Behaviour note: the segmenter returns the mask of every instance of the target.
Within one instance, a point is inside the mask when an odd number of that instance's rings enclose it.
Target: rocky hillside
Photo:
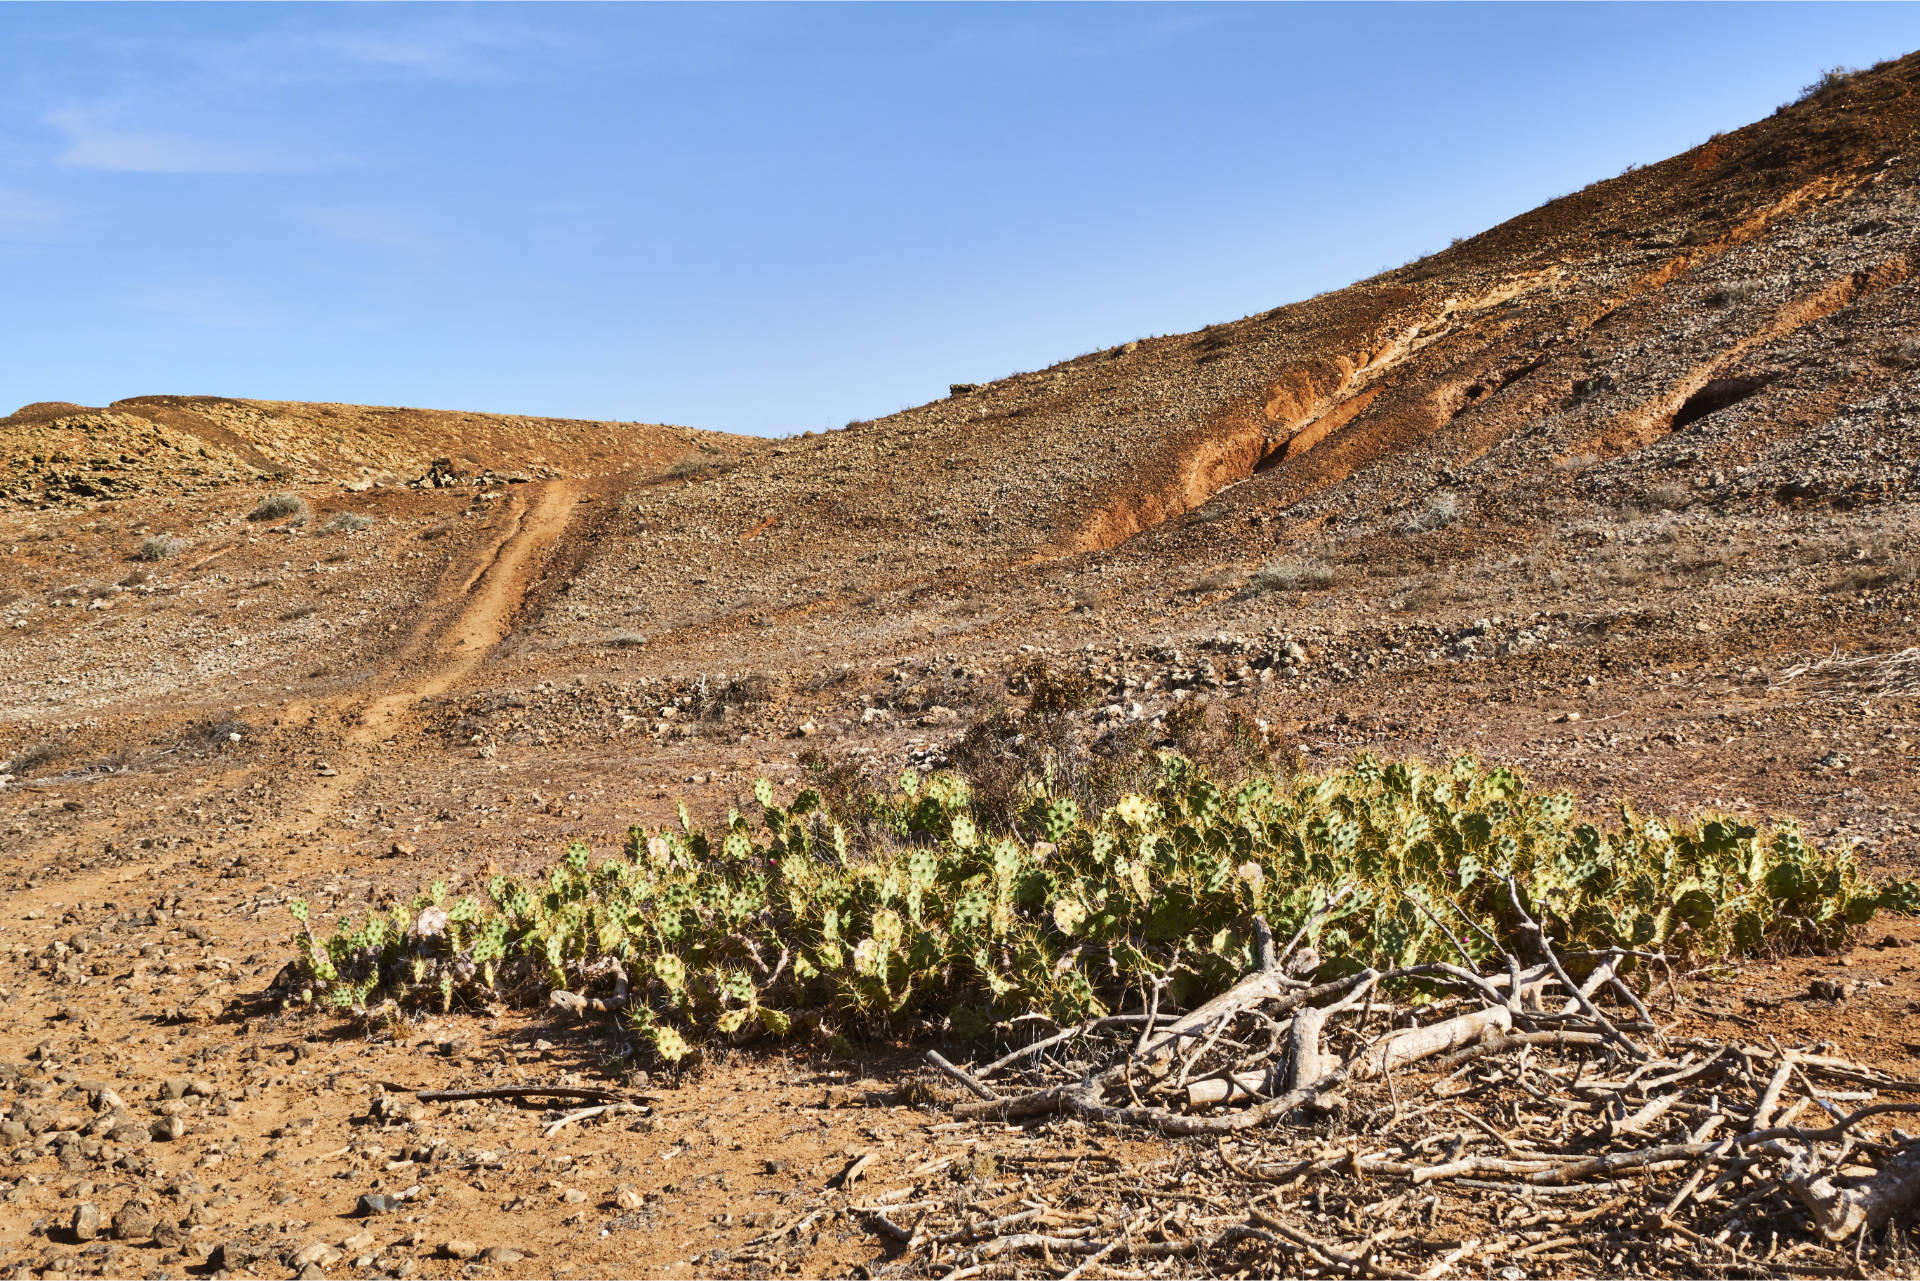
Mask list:
[[[842,430],[775,441],[660,426],[160,395],[94,408],[41,402],[0,421],[0,1106],[0,1273],[43,1277],[179,1271],[391,1275],[763,1275],[772,1264],[819,1276],[897,1266],[867,1220],[821,1199],[871,1197],[894,1212],[958,1202],[998,1215],[1035,1192],[1027,1170],[1188,1180],[1158,1139],[1136,1143],[1090,1127],[956,1130],[917,1113],[888,1059],[739,1053],[694,1081],[660,1080],[651,1115],[536,1117],[506,1101],[401,1102],[397,1086],[590,1086],[621,1070],[624,1032],[521,1010],[461,1011],[357,1028],[277,1008],[294,898],[322,925],[443,883],[464,895],[498,870],[537,875],[570,840],[609,854],[630,828],[750,811],[754,779],[836,790],[959,759],[1007,782],[1049,742],[1088,774],[1174,746],[1211,762],[1328,765],[1363,751],[1444,759],[1464,751],[1523,767],[1536,785],[1663,811],[1798,815],[1822,846],[1851,841],[1873,875],[1913,872],[1920,801],[1920,439],[1919,55],[1835,81],[1764,121],[1551,203],[1429,258],[1325,296],[1189,334],[1127,343]],[[1656,1011],[1683,1035],[1823,1048],[1913,1080],[1916,925],[1899,919],[1872,946],[1680,976]],[[1489,1183],[1419,1231],[1463,1243],[1544,1221]],[[1751,1269],[1857,1273],[1854,1253],[1717,1235],[1711,1244]],[[1672,1261],[1538,1254],[1540,1267],[1697,1274]],[[1312,1233],[1373,1231],[1316,1189]],[[1678,1241],[1667,1218],[1631,1230],[1639,1243]],[[1742,1194],[1695,1178],[1679,1199]]]
[[[249,484],[341,484],[359,492],[378,486],[493,477],[509,480],[665,467],[718,450],[752,446],[721,434],[639,423],[611,423],[399,408],[240,400],[198,396],[143,396],[95,409],[62,402],[33,403],[0,420],[0,453],[10,465],[0,504],[33,507],[160,493],[179,495]]]

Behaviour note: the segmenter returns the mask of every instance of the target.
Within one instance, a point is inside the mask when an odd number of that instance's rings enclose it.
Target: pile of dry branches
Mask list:
[[[1360,974],[1317,985],[1289,977],[1270,945],[1263,968],[1208,1004],[1177,1016],[1155,1008],[1053,1031],[977,1070],[929,1059],[978,1097],[953,1109],[987,1134],[1011,1121],[1048,1127],[1069,1149],[1094,1131],[1185,1137],[1160,1161],[1128,1167],[1097,1155],[1002,1167],[1009,1177],[959,1184],[935,1176],[845,1207],[892,1247],[880,1275],[990,1276],[1303,1275],[1422,1277],[1495,1273],[1857,1275],[1864,1261],[1901,1268],[1906,1249],[1894,1220],[1920,1202],[1920,1142],[1890,1124],[1920,1102],[1879,1101],[1882,1095],[1920,1095],[1920,1086],[1822,1053],[1666,1035],[1623,975],[1629,956],[1573,957],[1580,981],[1531,925],[1539,961],[1507,957],[1505,974],[1446,964]]]
[[[1854,656],[1842,655],[1837,648],[1827,657],[1792,666],[1778,673],[1773,682],[1777,687],[1797,682],[1815,698],[1877,697],[1886,698],[1920,694],[1920,648],[1909,647],[1896,652]]]

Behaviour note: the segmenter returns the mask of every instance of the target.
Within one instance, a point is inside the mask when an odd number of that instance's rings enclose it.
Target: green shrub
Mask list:
[[[1822,72],[1818,79],[1804,87],[1796,102],[1806,101],[1823,93],[1845,84],[1861,74],[1863,69],[1841,65],[1837,65]]]
[[[304,518],[307,508],[306,502],[297,496],[289,494],[266,496],[246,518],[252,521],[263,521],[287,518]]]
[[[1346,770],[1289,780],[1261,774],[1226,792],[1183,756],[1164,754],[1149,794],[1130,794],[1097,816],[1036,783],[1013,831],[984,831],[973,819],[970,788],[958,776],[903,774],[897,791],[862,798],[875,835],[862,852],[812,789],[781,808],[765,779],[755,785],[759,824],[736,812],[718,834],[695,828],[683,806],[678,828],[630,831],[624,852],[599,863],[577,842],[538,882],[493,876],[484,894],[451,901],[441,883],[403,909],[317,936],[296,902],[303,995],[354,1010],[388,997],[406,1005],[503,994],[535,999],[550,987],[612,992],[632,982],[627,1017],[663,1058],[676,1061],[702,1038],[896,1032],[924,1017],[970,1037],[1011,1016],[1041,1012],[1064,1024],[1119,1007],[1165,975],[1169,997],[1189,1007],[1224,989],[1256,965],[1256,917],[1283,938],[1306,925],[1325,980],[1360,968],[1458,960],[1461,947],[1480,965],[1533,950],[1516,924],[1507,877],[1576,969],[1612,948],[1665,953],[1676,966],[1785,948],[1832,947],[1881,907],[1912,910],[1920,887],[1866,881],[1848,850],[1817,851],[1789,819],[1763,828],[1715,815],[1684,823],[1642,817],[1623,806],[1605,829],[1581,817],[1569,793],[1529,794],[1519,774],[1463,758],[1446,768],[1360,757]]]

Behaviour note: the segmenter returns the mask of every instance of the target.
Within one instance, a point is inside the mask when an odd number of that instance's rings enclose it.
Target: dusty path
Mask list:
[[[351,754],[330,765],[334,772],[315,779],[305,793],[289,806],[289,821],[263,835],[266,843],[323,819],[376,762],[381,746],[392,742],[408,716],[422,701],[447,691],[476,670],[508,632],[525,593],[530,572],[564,533],[578,497],[573,483],[563,479],[544,483],[510,512],[507,530],[480,558],[459,591],[467,601],[450,622],[427,640],[423,653],[409,664],[412,670],[369,699],[355,715],[350,711],[353,697],[343,700],[351,723],[345,738]]]
[[[284,878],[308,869],[289,842],[311,838],[397,741],[409,715],[424,700],[447,691],[472,674],[509,633],[533,572],[567,529],[578,495],[574,482],[562,479],[540,484],[510,510],[505,530],[477,559],[452,596],[465,599],[449,622],[422,637],[412,653],[393,667],[373,671],[368,682],[377,689],[362,689],[323,702],[287,705],[285,718],[290,724],[336,716],[347,724],[342,750],[330,753],[325,771],[299,780],[288,796],[278,821],[256,829],[237,850],[273,852],[275,878]],[[54,878],[15,897],[22,912],[49,902],[91,897],[137,877],[164,877],[177,858],[136,868],[119,868],[90,875]],[[236,784],[228,777],[219,786],[230,789]],[[337,847],[329,845],[329,858],[337,857]]]

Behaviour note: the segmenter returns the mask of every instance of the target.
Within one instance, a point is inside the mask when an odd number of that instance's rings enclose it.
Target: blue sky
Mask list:
[[[947,382],[984,380],[1146,334],[1182,331],[1299,299],[1403,262],[1631,164],[1650,162],[1771,112],[1829,65],[1867,64],[1920,46],[1920,7],[1900,5],[715,6],[13,5],[0,12],[0,406],[169,392],[390,404],[655,421],[775,435],[836,426],[944,395]]]

